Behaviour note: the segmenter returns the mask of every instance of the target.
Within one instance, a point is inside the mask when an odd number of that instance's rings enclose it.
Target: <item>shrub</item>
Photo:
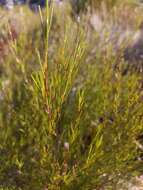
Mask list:
[[[42,35],[38,33],[34,34],[36,41],[30,40],[26,33],[10,44],[10,53],[5,60],[4,71],[1,76],[0,107],[0,181],[1,187],[16,187],[15,190],[20,189],[27,190],[32,189],[36,190],[47,189],[52,190],[65,189],[69,190],[76,189],[86,190],[103,188],[110,189],[116,189],[116,185],[120,179],[129,178],[140,173],[141,171],[140,167],[142,163],[139,159],[139,150],[136,144],[138,135],[142,132],[143,124],[142,112],[143,114],[142,98],[141,75],[135,72],[128,72],[125,76],[123,73],[125,64],[123,58],[113,53],[112,47],[108,46],[106,52],[96,50],[96,56],[91,59],[87,59],[88,49],[82,28],[68,17],[68,22],[72,23],[65,26],[64,35],[63,30],[59,30],[60,39],[56,38],[57,34],[54,30],[58,28],[58,24],[54,26],[56,16],[52,22],[53,9],[46,7],[46,18],[42,20],[42,14],[41,12]],[[56,46],[52,43],[56,41]]]

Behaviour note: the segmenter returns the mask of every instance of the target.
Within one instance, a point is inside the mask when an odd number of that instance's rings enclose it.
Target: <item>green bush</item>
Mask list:
[[[21,35],[18,39],[10,44],[10,53],[5,59],[5,63],[0,80],[0,185],[7,188],[15,187],[16,190],[20,189],[27,190],[31,189],[38,190],[46,189],[51,190],[56,190],[63,189],[67,190],[82,189],[87,190],[103,188],[110,189],[116,189],[116,185],[120,179],[127,179],[141,172],[142,161],[139,161],[139,150],[136,144],[138,135],[142,132],[143,126],[143,121],[142,114],[143,112],[141,78],[140,74],[133,72],[128,72],[125,76],[123,73],[125,64],[122,58],[116,56],[110,47],[104,53],[100,50],[96,52],[96,57],[89,62],[87,60],[88,45],[86,44],[85,35],[80,26],[72,21],[68,20],[72,24],[62,26],[66,30],[60,30],[56,24],[54,27],[55,20],[52,21],[53,10],[47,7],[46,20],[46,30],[44,22],[41,22],[43,30],[42,35],[35,33],[33,39],[25,34]],[[60,40],[56,35],[55,28],[59,31]]]

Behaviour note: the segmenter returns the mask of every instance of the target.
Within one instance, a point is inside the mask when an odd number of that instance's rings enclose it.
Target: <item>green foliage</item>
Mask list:
[[[125,1],[117,0],[78,0],[76,1],[77,0],[73,1],[73,5],[75,6],[73,6],[75,11],[78,13],[83,10],[84,10],[88,7],[99,9],[100,8],[103,6],[107,8],[109,9],[107,10],[110,10],[116,6],[120,5],[121,4],[136,4],[136,5],[140,3],[140,1],[136,0],[123,0]]]
[[[70,24],[59,26],[57,17],[53,17],[53,8],[49,9],[47,6],[45,19],[40,11],[42,33],[36,30],[32,38],[26,34],[22,34],[18,39],[9,44],[10,48],[9,56],[6,57],[0,80],[0,185],[6,189],[27,190],[31,189],[38,190],[44,189],[53,190],[69,190],[76,189],[83,190],[99,189],[104,187],[107,189],[115,189],[119,179],[131,177],[140,173],[140,167],[142,162],[137,159],[139,155],[139,151],[136,145],[137,138],[143,128],[143,116],[142,89],[141,84],[142,78],[139,73],[129,71],[126,75],[123,75],[125,64],[123,59],[112,53],[112,49],[108,46],[106,52],[96,50],[96,56],[90,60],[87,54],[89,52],[84,33],[80,24],[75,23],[67,17],[68,22]]]

